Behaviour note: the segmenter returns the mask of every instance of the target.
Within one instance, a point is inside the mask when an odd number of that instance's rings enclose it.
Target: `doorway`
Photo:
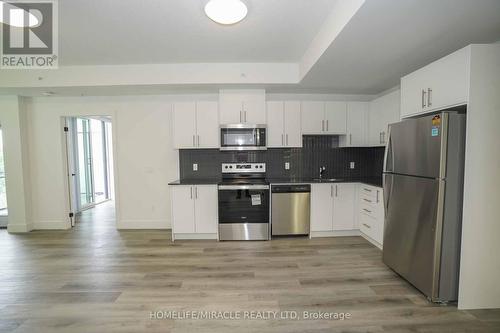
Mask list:
[[[6,186],[5,167],[4,163],[3,144],[3,136],[2,129],[0,126],[0,227],[3,228],[7,227],[8,217],[8,212],[6,192]]]
[[[70,218],[72,226],[77,222],[81,221],[82,212],[107,202],[107,206],[114,206],[114,187],[112,131],[111,117],[69,117],[65,119],[66,148],[67,152],[67,168],[69,191]]]

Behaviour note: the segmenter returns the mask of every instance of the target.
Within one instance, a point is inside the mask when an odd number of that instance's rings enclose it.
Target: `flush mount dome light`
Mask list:
[[[246,5],[240,0],[210,0],[205,6],[205,12],[208,17],[214,21],[220,24],[228,25],[238,23],[246,17],[248,10]]]

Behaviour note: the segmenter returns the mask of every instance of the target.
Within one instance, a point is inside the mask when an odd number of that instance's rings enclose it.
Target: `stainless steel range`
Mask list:
[[[222,181],[218,187],[219,219],[219,240],[268,240],[270,237],[270,230],[269,226],[270,216],[270,189],[269,185],[266,181],[266,167],[265,163],[232,163],[228,164],[222,164]]]

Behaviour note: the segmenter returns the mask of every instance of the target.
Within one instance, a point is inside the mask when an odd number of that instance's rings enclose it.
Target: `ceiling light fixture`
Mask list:
[[[219,24],[228,25],[234,24],[239,22],[245,18],[248,12],[247,6],[240,0],[210,0],[205,6],[205,12],[208,17]]]

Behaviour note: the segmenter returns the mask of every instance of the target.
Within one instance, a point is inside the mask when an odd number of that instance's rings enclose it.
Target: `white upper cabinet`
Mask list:
[[[265,90],[261,89],[254,89],[252,90],[220,90],[219,95],[219,104],[220,124],[237,124],[241,123],[256,124],[266,124],[266,113]]]
[[[196,102],[196,117],[197,139],[197,147],[202,148],[218,148],[220,143],[219,140],[219,132],[218,109],[218,103],[214,101],[208,101],[204,102]]]
[[[196,145],[196,102],[181,102],[173,104],[173,119],[174,147],[177,149],[194,148]]]
[[[301,118],[300,102],[292,101],[282,102],[284,101],[269,101],[267,104],[267,147],[302,147]]]
[[[304,101],[302,104],[302,130],[303,134],[346,134],[347,114],[347,102],[334,102],[312,101]]]
[[[340,137],[340,146],[345,147],[353,147],[366,146],[366,139],[368,111],[369,107],[367,102],[347,102],[347,130],[346,135]]]
[[[208,102],[176,102],[173,106],[173,134],[174,148],[178,149],[201,148],[217,148],[219,145],[219,139],[218,106],[217,102]]]
[[[284,125],[285,147],[302,147],[302,139],[301,116],[301,107],[300,102],[296,101],[288,101],[284,103]]]
[[[397,122],[400,120],[400,90],[397,90],[380,97],[370,102],[369,106],[368,123],[368,145],[373,146],[383,146],[387,143],[388,135],[388,128],[389,124]]]
[[[356,219],[355,208],[357,188],[357,184],[353,183],[338,183],[333,185],[333,230],[352,230],[356,229]]]
[[[324,134],[325,128],[325,102],[319,101],[302,101],[302,130],[303,134]]]
[[[329,134],[346,134],[347,126],[347,103],[343,102],[325,102],[325,118],[326,122],[325,127],[325,131]]]
[[[464,104],[468,102],[469,73],[470,65],[470,47],[466,47],[455,52],[428,65],[406,76],[401,79],[401,116],[402,118]]]

